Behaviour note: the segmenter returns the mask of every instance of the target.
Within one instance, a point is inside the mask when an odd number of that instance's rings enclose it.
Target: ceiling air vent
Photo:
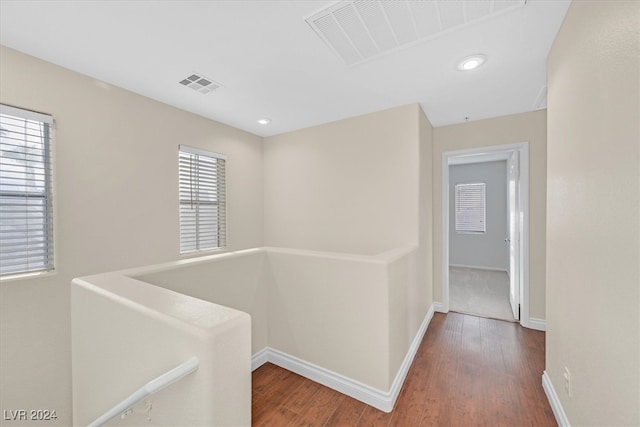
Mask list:
[[[389,53],[416,42],[426,40],[466,25],[525,5],[526,0],[468,0],[462,1],[440,0],[344,0],[322,10],[307,18],[306,22],[332,49],[348,65],[356,64],[381,55]]]
[[[215,90],[222,86],[218,83],[214,82],[213,80],[203,76],[200,74],[196,74],[194,73],[179,82],[180,84],[190,88],[202,94],[206,94]]]

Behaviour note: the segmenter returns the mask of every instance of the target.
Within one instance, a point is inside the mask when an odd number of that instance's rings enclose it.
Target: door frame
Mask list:
[[[523,281],[521,273],[521,267],[522,263],[520,241],[523,228],[521,222],[522,201],[521,192],[519,151],[515,150],[509,153],[509,158],[506,162],[507,169],[506,173],[507,197],[507,212],[508,232],[504,242],[508,244],[508,256],[509,296],[513,317],[520,321],[521,315],[520,310],[522,294],[521,290]]]
[[[523,142],[518,143],[483,147],[443,152],[442,157],[442,276],[443,280],[442,287],[442,311],[446,313],[449,311],[449,225],[449,165],[464,164],[503,160],[507,160],[511,153],[515,151],[519,152],[520,168],[519,179],[521,216],[522,220],[522,234],[519,239],[520,247],[520,306],[520,324],[525,327],[535,329],[531,324],[529,316],[529,142]]]

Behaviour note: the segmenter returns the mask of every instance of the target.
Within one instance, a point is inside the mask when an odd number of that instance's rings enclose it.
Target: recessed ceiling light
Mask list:
[[[457,65],[458,70],[465,71],[473,70],[484,63],[486,59],[486,56],[478,54],[479,55],[473,55],[465,58],[459,62],[458,67]]]
[[[267,118],[261,118],[257,120],[258,123],[262,125],[266,125],[270,123],[271,121],[271,119]]]

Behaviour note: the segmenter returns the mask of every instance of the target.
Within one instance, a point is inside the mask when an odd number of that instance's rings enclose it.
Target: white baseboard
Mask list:
[[[545,369],[542,378],[542,385],[555,417],[559,427],[570,427],[570,424],[559,399],[557,395],[554,387]]]
[[[480,270],[489,271],[503,272],[507,274],[509,274],[508,270],[503,268],[499,268],[480,266],[467,265],[455,264],[450,264],[449,267],[454,268],[463,268]]]
[[[444,313],[448,313],[449,310],[445,310],[444,304],[440,302],[435,302],[434,301],[433,306],[435,312]]]
[[[269,362],[342,393],[376,408],[386,412],[390,412],[395,402],[391,402],[391,397],[389,392],[385,392],[365,384],[319,366],[279,351],[274,349],[270,349],[269,356]]]
[[[544,319],[532,318],[531,317],[525,321],[523,320],[521,321],[521,325],[527,328],[536,330],[541,331],[546,331],[546,322]]]
[[[258,368],[269,361],[269,351],[270,351],[269,347],[266,347],[261,350],[252,356],[251,364],[252,368],[252,372]]]
[[[385,412],[391,412],[394,406],[398,396],[417,351],[434,313],[434,307],[431,305],[401,365],[389,391],[383,391],[306,361],[272,348],[267,347],[255,354],[252,358],[252,369],[255,369],[265,363],[269,362],[340,392]]]
[[[431,305],[414,339],[409,348],[404,360],[399,369],[393,382],[389,393],[391,398],[390,403],[389,410],[381,409],[386,412],[390,412],[393,408],[397,399],[418,349],[422,341],[435,310],[434,305]]]

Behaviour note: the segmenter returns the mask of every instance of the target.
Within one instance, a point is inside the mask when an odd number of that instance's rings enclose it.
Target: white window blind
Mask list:
[[[455,226],[456,232],[478,233],[482,233],[486,232],[486,208],[485,183],[468,183],[464,184],[456,184],[455,189]]]
[[[52,270],[54,266],[51,143],[51,126],[53,121],[51,116],[41,114],[0,104],[0,275],[37,271]]]
[[[184,253],[219,248],[226,246],[226,214],[225,191],[225,156],[185,146],[179,145],[179,188],[180,210],[180,252]]]

